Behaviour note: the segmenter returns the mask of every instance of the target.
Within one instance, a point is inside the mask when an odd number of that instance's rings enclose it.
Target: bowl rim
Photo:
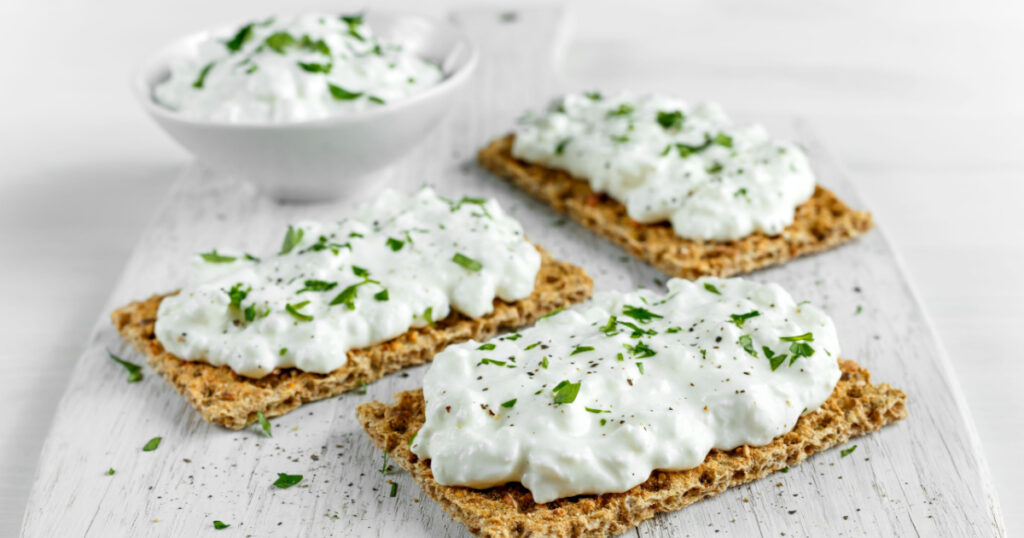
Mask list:
[[[452,23],[419,13],[381,9],[369,9],[361,13],[367,16],[409,19],[415,19],[450,33],[455,37],[455,47],[462,46],[467,51],[468,57],[461,67],[444,78],[436,85],[392,103],[380,107],[320,118],[282,123],[256,122],[248,123],[233,123],[185,116],[156,102],[153,96],[154,85],[149,80],[151,74],[167,67],[167,62],[183,45],[226,29],[234,28],[258,18],[248,17],[246,21],[217,25],[177,37],[146,56],[134,69],[131,84],[133,92],[143,107],[156,118],[197,126],[239,130],[259,129],[264,130],[281,130],[299,127],[322,127],[337,124],[355,123],[400,111],[460,87],[472,76],[479,59],[479,51],[471,39],[462,30]],[[295,16],[312,10],[284,13]]]

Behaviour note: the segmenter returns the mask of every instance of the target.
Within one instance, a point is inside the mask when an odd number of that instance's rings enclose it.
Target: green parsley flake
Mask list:
[[[504,366],[508,363],[505,361],[494,360],[489,358],[482,358],[480,362],[476,365],[478,366],[485,365],[489,365]]]
[[[142,367],[141,366],[122,359],[116,356],[108,350],[108,356],[113,360],[125,368],[128,372],[127,382],[132,383],[140,381],[143,376],[141,371]]]
[[[389,237],[386,242],[386,245],[393,251],[398,251],[402,249],[405,243],[405,241],[392,238]]]
[[[238,52],[242,48],[243,44],[249,40],[252,36],[252,30],[255,23],[249,23],[248,25],[242,26],[230,40],[224,43],[227,49],[232,53]]]
[[[748,334],[739,336],[737,343],[749,354],[754,357],[758,356],[754,348],[751,336]]]
[[[780,341],[792,342],[803,341],[807,341],[814,342],[813,333],[808,332],[800,335],[792,336],[780,337]]]
[[[514,399],[512,399],[502,403],[501,406],[505,408],[511,408],[516,404],[517,400],[515,397]]]
[[[593,351],[595,348],[591,346],[584,346],[580,345],[582,346],[578,346],[570,353],[570,357],[577,354],[586,352]]]
[[[728,148],[733,148],[733,138],[730,136],[720,132],[715,137],[712,141],[716,144]]]
[[[321,73],[326,74],[330,73],[333,67],[333,63],[315,63],[297,62],[297,65],[303,70],[310,73]]]
[[[547,369],[549,365],[548,357],[544,356],[542,359],[541,363],[541,367],[545,369]]]
[[[230,307],[237,309],[241,307],[241,303],[247,296],[251,290],[251,286],[246,289],[242,289],[243,283],[237,283],[229,290],[224,292],[228,295],[230,302]]]
[[[609,410],[605,410],[587,407],[584,409],[588,412],[596,414],[607,413],[611,413],[611,411]]]
[[[648,323],[654,319],[662,319],[663,315],[656,314],[646,309],[629,305],[625,305],[623,308],[623,315],[633,318],[642,323]]]
[[[298,321],[307,322],[313,321],[314,317],[299,311],[311,302],[307,300],[296,304],[286,304],[285,309],[288,313]]]
[[[426,308],[421,317],[427,322],[428,326],[434,327],[434,322],[432,314],[432,307]]]
[[[457,253],[453,256],[452,261],[469,271],[476,272],[480,271],[483,267],[481,263],[460,253]]]
[[[581,380],[575,383],[571,383],[567,380],[563,380],[553,389],[554,401],[555,404],[568,404],[574,402],[578,394],[581,384]]]
[[[854,445],[850,447],[842,450],[841,449],[840,455],[841,453],[841,457],[845,457],[849,455],[856,450],[857,446],[858,445]]]
[[[352,92],[334,84],[328,82],[328,87],[331,94],[335,100],[345,101],[357,99],[362,96],[364,92]]]
[[[264,44],[269,48],[280,54],[285,54],[285,49],[292,46],[296,45],[297,41],[294,36],[287,32],[280,31],[272,34],[265,39]]]
[[[213,527],[217,530],[221,530],[230,527],[230,524],[226,524],[221,521],[217,520],[213,520]]]
[[[492,343],[485,343],[476,348],[479,350],[494,350],[496,347],[496,345]]]
[[[272,485],[281,489],[287,489],[301,482],[303,478],[303,475],[291,475],[284,473],[278,473],[278,477]]]
[[[386,101],[382,98],[375,96],[372,95],[368,97],[369,101],[377,104],[384,105],[386,104]]]
[[[639,362],[637,362],[636,365],[638,370],[641,375],[644,375],[645,373],[643,364]]]
[[[147,452],[155,451],[159,446],[163,438],[158,436],[151,439],[143,446],[142,451]]]
[[[398,484],[395,482],[391,482],[391,487],[389,497],[396,497],[397,493]]]
[[[765,356],[769,361],[770,366],[772,371],[774,371],[784,362],[787,357],[787,354],[776,355],[775,352],[766,346],[761,346]]]
[[[712,293],[719,295],[721,295],[721,292],[719,291],[715,285],[708,283],[704,283],[703,288],[704,286],[704,289]]]
[[[557,143],[554,153],[556,155],[562,155],[566,147],[572,139],[570,138],[566,138]]]
[[[742,328],[747,320],[756,317],[760,316],[760,311],[754,310],[744,314],[730,314],[731,320],[737,327]]]
[[[619,105],[616,109],[610,111],[606,114],[610,117],[618,117],[631,115],[635,110],[635,108],[632,104],[624,103]]]
[[[584,95],[589,99],[593,101],[598,101],[602,100],[602,95],[601,93],[596,91],[591,91],[593,92],[585,92]]]
[[[257,420],[267,437],[272,437],[272,433],[271,426],[268,420],[265,415],[262,411],[257,411]]]
[[[387,289],[384,289],[374,294],[374,299],[381,302],[385,302],[389,300],[389,294]]]
[[[329,291],[337,286],[337,282],[330,282],[319,280],[305,280],[303,288],[296,292],[298,294],[309,291],[320,292]]]
[[[657,123],[667,130],[677,130],[681,128],[684,120],[684,116],[682,112],[678,110],[673,111],[659,111],[657,114]]]
[[[647,358],[654,356],[657,353],[644,342],[639,342],[634,346],[627,344],[622,345],[635,357],[640,359]]]
[[[279,255],[289,254],[301,241],[305,231],[301,228],[295,228],[289,225],[280,250]]]
[[[200,255],[204,261],[211,263],[227,263],[234,262],[237,258],[232,256],[227,256],[219,254],[216,249],[215,249],[210,252],[206,253],[201,253]]]
[[[110,476],[114,475],[116,471],[112,468],[109,468],[107,472],[106,471],[106,475]]]
[[[197,77],[192,86],[196,89],[202,89],[204,86],[206,77],[215,64],[215,62],[210,62],[203,67],[200,71]]]

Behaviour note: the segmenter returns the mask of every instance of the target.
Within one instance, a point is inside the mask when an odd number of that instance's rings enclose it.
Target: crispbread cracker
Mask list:
[[[514,134],[493,141],[477,155],[482,165],[590,229],[667,274],[688,279],[707,275],[727,277],[782,263],[797,257],[833,248],[865,233],[873,227],[871,213],[852,210],[826,188],[817,186],[812,197],[796,209],[794,222],[778,236],[768,236],[758,232],[736,241],[696,241],[678,237],[668,223],[641,224],[630,218],[624,205],[606,195],[595,193],[587,182],[562,171],[518,160],[511,153]]]
[[[396,394],[393,406],[378,402],[365,403],[356,408],[359,421],[377,446],[386,451],[397,464],[410,473],[424,491],[474,535],[490,537],[555,536],[559,537],[606,536],[623,532],[661,512],[674,511],[735,486],[754,481],[785,467],[794,466],[813,454],[843,443],[853,437],[868,433],[907,416],[905,393],[886,384],[871,385],[869,372],[852,361],[840,360],[842,375],[832,395],[819,409],[800,418],[792,431],[776,438],[769,444],[755,447],[744,445],[729,451],[712,450],[700,466],[686,471],[654,471],[647,481],[623,493],[575,496],[543,504],[534,503],[530,493],[517,482],[483,490],[439,485],[433,478],[428,461],[419,459],[409,450],[409,441],[425,421],[422,390],[407,391]]]
[[[158,307],[165,295],[156,295],[144,301],[131,303],[114,311],[111,316],[114,325],[123,338],[145,355],[150,366],[189,401],[204,420],[237,430],[255,421],[260,410],[268,417],[285,414],[304,403],[335,396],[405,367],[424,363],[448,345],[471,339],[483,340],[494,336],[498,331],[522,327],[559,308],[585,300],[592,294],[592,280],[581,268],[551,258],[542,248],[536,247],[543,257],[533,293],[527,298],[511,303],[494,299],[494,312],[480,318],[469,318],[456,312],[428,327],[413,329],[392,340],[361,349],[349,351],[346,365],[328,374],[309,373],[293,368],[278,370],[263,378],[253,379],[238,375],[226,366],[215,367],[205,363],[182,360],[165,351],[154,333]]]

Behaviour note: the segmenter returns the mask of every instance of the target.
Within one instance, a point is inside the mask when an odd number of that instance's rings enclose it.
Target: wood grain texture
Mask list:
[[[233,433],[206,423],[152,371],[139,384],[126,384],[124,371],[106,357],[107,349],[137,363],[143,361],[118,340],[104,313],[118,305],[181,284],[185,255],[215,246],[235,246],[256,252],[273,250],[285,223],[294,218],[336,218],[352,201],[314,206],[281,206],[265,198],[240,179],[194,167],[184,173],[142,237],[75,368],[44,449],[23,525],[23,536],[186,536],[210,534],[214,518],[229,523],[235,536],[460,536],[466,531],[423,496],[405,473],[379,474],[383,460],[354,418],[355,405],[371,399],[389,401],[393,392],[417,388],[426,368],[411,368],[408,378],[396,374],[371,386],[366,395],[350,394],[312,404],[274,421],[273,440],[253,428]],[[836,321],[846,355],[872,371],[874,380],[899,386],[908,394],[909,419],[857,441],[858,449],[844,459],[835,450],[812,458],[784,475],[744,486],[640,526],[637,533],[647,536],[803,536],[988,536],[1004,534],[1001,517],[959,388],[881,228],[852,245],[752,275],[755,280],[779,282],[797,296],[822,306]],[[412,155],[371,180],[405,189],[432,182],[442,193],[494,196],[523,224],[528,235],[561,258],[585,267],[595,280],[595,289],[629,289],[637,285],[660,286],[664,276],[523,194],[475,165],[475,150],[507,129],[524,108],[542,106],[555,92],[557,81],[547,72],[558,40],[559,17],[549,11],[520,11],[512,23],[491,12],[462,13],[457,19],[481,46],[481,69],[456,113]],[[855,207],[865,208],[842,172],[807,129],[797,123],[792,134],[805,145],[822,182]],[[279,472],[305,475],[301,484],[285,491],[270,487]],[[145,442],[158,434],[165,439],[157,451],[141,452]],[[398,484],[396,498],[389,497],[390,480]]]

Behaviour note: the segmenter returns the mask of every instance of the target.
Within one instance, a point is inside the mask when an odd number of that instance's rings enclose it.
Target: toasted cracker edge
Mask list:
[[[409,450],[409,442],[424,422],[424,402],[421,389],[396,394],[393,406],[376,401],[365,403],[356,408],[358,419],[374,443],[411,475],[424,491],[473,534],[488,537],[554,536],[559,537],[597,537],[621,533],[662,512],[670,512],[723,492],[728,488],[757,480],[785,467],[795,466],[811,455],[873,431],[907,416],[906,394],[885,384],[871,385],[869,372],[854,362],[839,359],[842,375],[832,395],[819,409],[800,418],[792,431],[763,446],[742,446],[729,451],[712,450],[700,466],[686,471],[654,471],[647,481],[623,493],[571,497],[544,504],[533,503],[531,493],[517,483],[481,490],[440,485],[434,480],[427,460],[421,460]]]
[[[307,373],[293,368],[277,371],[261,379],[241,377],[225,366],[215,367],[205,363],[182,360],[165,351],[154,333],[158,307],[165,295],[156,295],[146,300],[129,304],[114,311],[111,315],[114,326],[123,338],[146,356],[149,365],[195,408],[204,420],[233,429],[240,429],[254,422],[259,411],[269,417],[282,415],[305,403],[331,397],[373,381],[403,368],[427,362],[437,353],[449,345],[470,339],[485,340],[500,331],[526,326],[553,310],[586,300],[592,294],[592,280],[581,268],[556,260],[538,246],[542,261],[532,295],[511,304],[495,299],[493,313],[474,319],[455,313],[429,327],[414,329],[392,340],[362,349],[349,351],[347,364],[328,374]]]
[[[690,279],[707,275],[725,277],[783,263],[794,258],[830,249],[849,241],[869,231],[873,226],[871,213],[852,210],[826,188],[817,186],[812,197],[796,209],[794,222],[776,237],[757,232],[736,241],[696,241],[678,237],[668,223],[640,224],[629,217],[623,204],[607,196],[594,192],[586,181],[574,177],[566,172],[518,160],[510,153],[515,135],[509,135],[493,141],[478,152],[478,160],[486,168],[506,179],[598,234],[669,275]]]

